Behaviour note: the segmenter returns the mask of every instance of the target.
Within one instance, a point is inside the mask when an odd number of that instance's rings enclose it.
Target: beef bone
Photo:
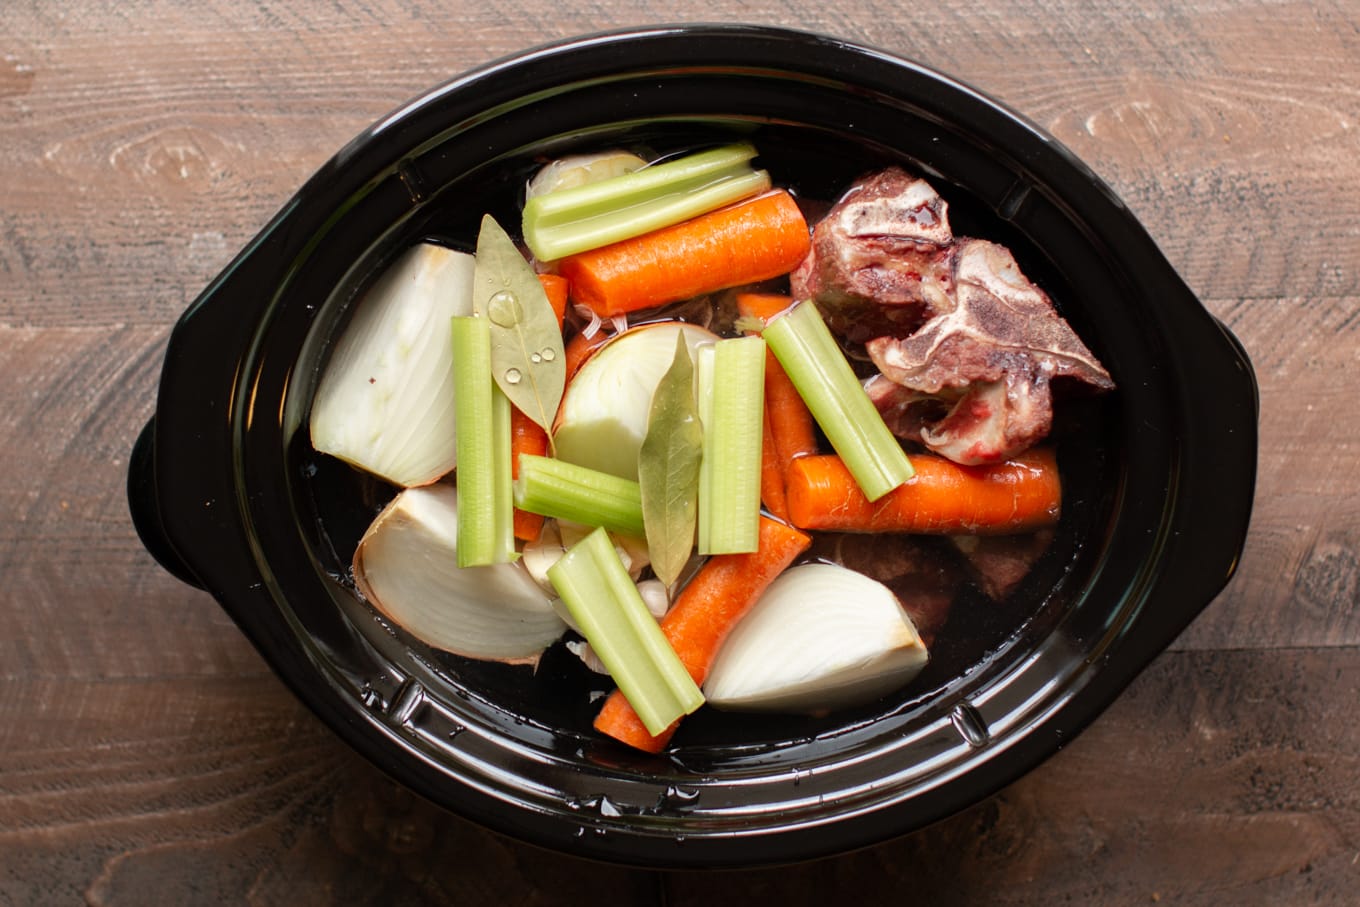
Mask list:
[[[814,228],[810,253],[790,277],[792,295],[797,299],[815,298],[833,332],[860,344],[878,335],[908,333],[932,316],[952,310],[952,262],[954,238],[949,224],[947,204],[928,183],[894,166],[855,183]]]
[[[914,399],[946,400],[950,406],[944,417],[919,428],[919,440],[931,449],[963,464],[992,463],[1012,457],[1046,436],[1052,423],[1051,380],[1061,377],[1075,378],[1103,391],[1114,387],[1110,376],[1054,308],[1046,294],[1024,277],[1008,249],[985,240],[962,238],[955,244],[955,308],[934,316],[907,337],[880,336],[866,343],[867,353],[884,378]],[[886,404],[904,405],[903,399],[880,387],[880,409]]]

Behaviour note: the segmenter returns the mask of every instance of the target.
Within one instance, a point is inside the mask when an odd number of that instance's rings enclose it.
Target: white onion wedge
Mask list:
[[[928,662],[927,650],[895,595],[885,585],[845,567],[818,563],[793,567],[777,578],[726,638],[702,688],[708,702],[719,709],[803,713],[817,713],[864,703],[906,685]]]
[[[436,648],[474,658],[531,663],[567,629],[552,607],[551,599],[517,563],[457,568],[457,491],[445,484],[403,490],[375,519],[360,542],[354,558],[355,581],[362,594],[379,611],[410,634]]]
[[[719,337],[704,328],[678,322],[663,322],[630,328],[602,346],[585,363],[567,385],[554,430],[557,458],[634,481],[638,479],[638,453],[646,431],[654,392],[674,359],[678,333],[682,332],[692,357],[699,344],[716,341]]]
[[[473,256],[426,243],[414,246],[393,263],[364,296],[332,352],[314,399],[309,426],[313,447],[404,487],[430,484],[456,466],[450,318],[472,313]]]

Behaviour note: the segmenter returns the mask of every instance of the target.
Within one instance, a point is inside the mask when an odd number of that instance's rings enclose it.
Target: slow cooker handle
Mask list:
[[[1199,434],[1199,442],[1182,449],[1182,502],[1174,519],[1175,530],[1162,554],[1162,570],[1153,599],[1156,613],[1137,621],[1122,645],[1139,653],[1130,661],[1136,671],[1167,648],[1182,631],[1223,591],[1237,570],[1246,540],[1254,498],[1258,450],[1259,390],[1249,355],[1235,334],[1218,319],[1210,317],[1197,324],[1181,324],[1178,329],[1187,348],[1197,351],[1201,383],[1205,375],[1217,375],[1214,386],[1188,396],[1187,430]],[[1222,459],[1211,441],[1228,438],[1235,450],[1248,451],[1242,458]]]
[[[143,544],[157,562],[172,575],[195,588],[204,589],[203,584],[189,568],[169,540],[162,523],[154,471],[155,460],[154,451],[156,422],[154,414],[140,432],[130,455],[127,483],[128,504],[133,524]]]

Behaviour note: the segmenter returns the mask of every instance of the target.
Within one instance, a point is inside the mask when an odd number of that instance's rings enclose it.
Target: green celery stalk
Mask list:
[[[535,455],[521,454],[519,461],[519,475],[513,484],[513,504],[522,510],[637,537],[645,537],[640,483],[563,461]]]
[[[748,144],[737,144],[688,155],[618,176],[529,198],[523,209],[522,232],[527,246],[539,260],[550,261],[669,226],[770,189],[771,181],[767,171],[753,169],[749,162],[758,152]]]
[[[490,431],[493,447],[492,451],[496,549],[499,562],[513,561],[518,557],[514,535],[513,494],[513,455],[512,402],[492,377],[492,418]]]
[[[647,609],[606,531],[598,528],[571,548],[548,571],[548,576],[577,626],[648,730],[652,735],[658,735],[679,718],[696,710],[705,701],[702,693],[664,636],[656,620]]]
[[[906,481],[915,473],[911,463],[859,382],[813,302],[803,301],[765,327],[762,334],[815,419],[869,500],[874,501]]]
[[[703,453],[700,465],[698,509],[698,549],[701,554],[749,553],[758,549],[764,393],[765,341],[757,335],[722,340],[699,348],[699,406],[703,435]]]
[[[455,474],[459,510],[457,552],[458,567],[466,567],[508,562],[514,558],[510,412],[510,402],[495,385],[491,369],[490,334],[487,319],[475,316],[456,316],[451,319],[457,465]]]

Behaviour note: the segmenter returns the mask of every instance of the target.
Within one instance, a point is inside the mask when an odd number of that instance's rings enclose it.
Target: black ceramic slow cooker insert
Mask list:
[[[851,849],[913,830],[983,798],[1036,765],[1094,718],[1223,588],[1241,553],[1254,485],[1257,404],[1254,377],[1242,349],[1178,278],[1142,227],[1102,182],[1051,137],[986,96],[916,63],[827,37],[770,28],[695,25],[591,36],[529,51],[459,76],[401,107],[353,140],[317,173],[183,315],[169,341],[155,414],[136,444],[128,484],[134,520],[149,550],[175,576],[211,592],[299,697],[340,736],[392,776],[434,802],[498,831],[577,855],[650,866],[736,866],[797,860]],[[546,156],[625,143],[673,148],[740,139],[755,142],[766,168],[805,197],[831,199],[861,172],[895,162],[925,174],[949,200],[958,231],[1004,242],[1114,376],[1119,391],[1076,412],[1080,430],[1062,441],[1066,510],[1054,544],[1022,590],[1024,615],[941,654],[913,688],[871,706],[822,719],[695,716],[661,756],[629,752],[592,732],[586,682],[567,658],[548,654],[538,671],[461,660],[426,648],[380,620],[355,592],[346,572],[358,535],[394,490],[313,452],[307,440],[307,416],[320,369],[358,294],[398,252],[424,237],[468,245],[483,212],[514,225],[526,175]]]

